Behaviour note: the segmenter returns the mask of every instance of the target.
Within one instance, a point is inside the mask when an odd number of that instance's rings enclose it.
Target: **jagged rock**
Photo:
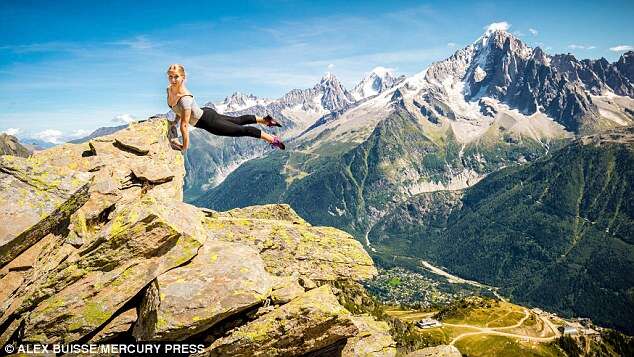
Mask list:
[[[273,290],[271,294],[271,302],[274,304],[284,304],[303,294],[305,292],[303,287],[299,284],[298,279],[296,274],[291,276],[285,277],[275,277],[275,281],[273,284]]]
[[[23,284],[26,273],[36,264],[36,260],[43,247],[47,246],[53,238],[54,236],[49,234],[23,252],[6,265],[0,269],[0,307],[3,306],[4,302]]]
[[[252,247],[221,241],[207,241],[199,251],[196,257],[188,264],[160,275],[152,285],[142,304],[140,317],[132,333],[139,341],[158,340],[178,341],[207,329],[226,317],[240,312],[263,301],[271,292],[271,278],[265,270],[263,261]]]
[[[462,355],[456,347],[448,345],[439,345],[441,346],[429,347],[421,349],[408,353],[403,356],[407,357],[461,357]]]
[[[66,144],[36,153],[32,158],[38,162],[46,162],[61,169],[74,169],[94,173],[94,182],[90,187],[90,198],[71,218],[71,236],[68,241],[78,245],[87,243],[94,238],[90,236],[90,226],[95,225],[100,221],[100,217],[121,200],[138,198],[146,193],[162,199],[182,201],[182,188],[185,173],[182,154],[170,148],[167,136],[167,119],[153,119],[142,123],[131,123],[128,127],[113,134],[92,139],[86,144]]]
[[[266,205],[261,205],[243,208],[237,208],[223,212],[215,212],[216,217],[239,218],[263,219],[272,220],[279,220],[288,221],[297,224],[307,224],[307,222],[303,219],[287,204],[268,204]]]
[[[0,155],[11,155],[25,158],[31,156],[31,151],[27,148],[20,144],[18,140],[15,136],[3,133],[0,133]]]
[[[88,144],[65,144],[40,152],[26,160],[33,167],[64,178],[82,174],[89,179],[85,185],[83,206],[78,203],[60,224],[38,236],[39,242],[10,261],[0,271],[0,328],[0,347],[7,343],[42,343],[103,342],[134,337],[144,340],[181,340],[193,337],[210,343],[220,337],[207,354],[238,350],[245,355],[278,351],[282,354],[298,354],[319,350],[334,344],[341,345],[358,332],[349,312],[339,304],[328,283],[316,289],[316,284],[339,279],[366,279],[376,274],[376,269],[361,244],[344,232],[328,227],[312,227],[287,205],[266,205],[221,212],[198,208],[181,202],[184,171],[182,154],[171,149],[166,137],[167,120],[152,119],[142,123],[133,123],[126,129],[109,136],[92,139]],[[18,174],[22,181],[46,188],[45,181],[28,173]],[[35,201],[51,204],[46,198]]]
[[[277,207],[269,205],[264,211],[261,207],[253,208],[249,207],[241,209],[241,218],[231,217],[235,214],[234,210],[205,218],[205,225],[209,230],[222,232],[217,236],[221,240],[244,243],[257,248],[265,262],[268,271],[279,276],[288,276],[295,272],[314,280],[365,279],[375,276],[377,272],[371,259],[360,243],[347,233],[331,227],[314,227],[304,221],[289,207]],[[256,218],[268,211],[285,210],[286,220],[277,220],[265,218]]]
[[[353,316],[351,318],[359,330],[359,332],[355,337],[348,338],[347,342],[342,351],[341,356],[345,357],[368,356],[396,356],[396,343],[389,333],[389,325],[383,321],[376,321],[372,316]]]
[[[353,336],[358,333],[358,329],[350,319],[351,313],[340,305],[330,289],[330,285],[326,284],[310,291],[288,303],[257,319],[233,330],[229,336],[217,340],[201,355],[212,356],[259,356],[282,355],[287,356],[304,354],[330,345],[342,339]]]
[[[73,253],[61,264],[33,283],[17,313],[31,311],[25,323],[24,340],[43,343],[72,342],[88,334],[105,322],[121,307],[151,281],[162,273],[186,262],[196,255],[198,249],[208,238],[200,223],[203,216],[195,207],[176,201],[164,202],[149,196],[145,196],[142,200],[129,203],[114,211],[112,220],[100,231],[94,241]]]
[[[132,326],[137,320],[137,313],[136,308],[130,308],[119,315],[112,320],[105,326],[94,336],[90,340],[91,343],[99,343],[107,341],[124,334],[130,330]]]
[[[302,287],[307,290],[309,290],[313,289],[317,287],[316,283],[314,282],[309,278],[304,276],[300,276],[299,278],[299,282]]]
[[[69,218],[71,214],[84,204],[88,198],[88,190],[92,174],[74,171],[62,171],[45,164],[39,164],[30,158],[25,159],[13,156],[0,156],[0,221],[4,223],[0,224],[0,266],[5,265],[50,232],[59,223]]]

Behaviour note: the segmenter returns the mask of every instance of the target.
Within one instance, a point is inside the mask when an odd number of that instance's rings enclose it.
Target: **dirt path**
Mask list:
[[[521,326],[530,316],[528,309],[524,309],[525,316],[516,324],[509,326],[491,328],[487,327],[478,327],[470,325],[444,323],[444,325],[455,327],[477,329],[480,331],[464,333],[457,336],[450,342],[450,345],[454,345],[459,340],[465,337],[481,334],[487,334],[498,335],[517,338],[539,342],[546,342],[551,341],[559,337],[559,332],[552,324],[548,319],[544,319],[538,316],[553,332],[555,336],[547,337],[535,337],[498,331],[501,330],[515,328]]]

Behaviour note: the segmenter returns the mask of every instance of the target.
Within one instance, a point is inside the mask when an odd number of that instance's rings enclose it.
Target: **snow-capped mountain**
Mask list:
[[[352,97],[357,101],[374,96],[392,87],[406,77],[403,76],[395,77],[391,69],[384,68],[379,66],[374,68],[371,72],[367,73],[361,81],[355,86],[351,92]]]
[[[379,124],[394,113],[404,110],[415,118],[432,137],[449,136],[464,146],[485,142],[489,145],[502,142],[517,143],[530,140],[548,150],[551,141],[634,123],[634,100],[631,96],[633,51],[626,53],[617,62],[610,64],[603,59],[578,61],[571,55],[548,55],[539,48],[532,49],[507,31],[486,31],[473,43],[458,51],[447,59],[433,63],[429,68],[398,83],[393,87],[343,110],[322,118],[294,141],[303,149],[318,151],[320,147],[333,147],[333,141],[339,148],[344,143],[353,146],[365,141]],[[564,66],[563,56],[567,58],[568,67]]]
[[[256,97],[252,94],[244,94],[240,92],[235,92],[230,96],[226,97],[221,103],[217,103],[213,106],[217,111],[221,113],[230,112],[235,112],[249,108],[258,105],[262,105],[264,106],[272,102],[270,99],[265,99]]]

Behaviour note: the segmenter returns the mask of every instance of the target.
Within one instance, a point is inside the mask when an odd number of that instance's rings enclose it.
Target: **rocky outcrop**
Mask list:
[[[389,327],[387,322],[381,321],[377,321],[371,316],[364,315],[362,316],[354,316],[352,319],[359,332],[356,336],[349,338],[342,351],[342,356],[362,356],[391,357],[396,356],[396,344],[389,332]]]
[[[207,355],[296,355],[321,350],[332,345],[346,345],[350,351],[390,351],[392,344],[383,327],[363,317],[357,318],[337,301],[329,283],[340,280],[364,280],[377,274],[373,262],[359,243],[346,233],[330,227],[311,226],[288,205],[265,205],[220,212],[200,208],[182,202],[184,167],[182,154],[171,149],[168,140],[168,121],[162,118],[153,118],[147,121],[130,124],[126,129],[79,144],[65,144],[38,153],[27,159],[11,156],[0,156],[0,196],[2,200],[1,220],[14,223],[0,228],[0,344],[129,341],[195,341],[205,344]]]
[[[339,304],[329,285],[324,285],[307,293],[243,326],[236,329],[228,336],[215,341],[203,355],[210,356],[261,356],[284,355],[288,356],[299,355],[328,346],[344,338],[351,337],[358,333],[358,329],[351,319],[351,313]]]
[[[0,155],[10,155],[22,157],[26,157],[30,156],[32,152],[26,147],[20,144],[18,140],[15,136],[3,133],[0,133]]]
[[[71,172],[63,173],[59,170],[48,165],[40,165],[29,159],[6,155],[0,157],[0,201],[2,205],[0,209],[0,219],[3,223],[0,227],[0,266],[5,265],[50,232],[56,225],[69,218],[71,214],[84,204],[88,198],[88,188],[92,174],[81,172]]]

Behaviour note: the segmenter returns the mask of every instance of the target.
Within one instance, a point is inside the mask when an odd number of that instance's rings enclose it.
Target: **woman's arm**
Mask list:
[[[181,133],[183,138],[182,151],[186,151],[188,149],[189,145],[189,141],[188,124],[191,114],[191,110],[190,108],[186,108],[183,112],[183,116],[181,119],[180,123],[180,127]]]

